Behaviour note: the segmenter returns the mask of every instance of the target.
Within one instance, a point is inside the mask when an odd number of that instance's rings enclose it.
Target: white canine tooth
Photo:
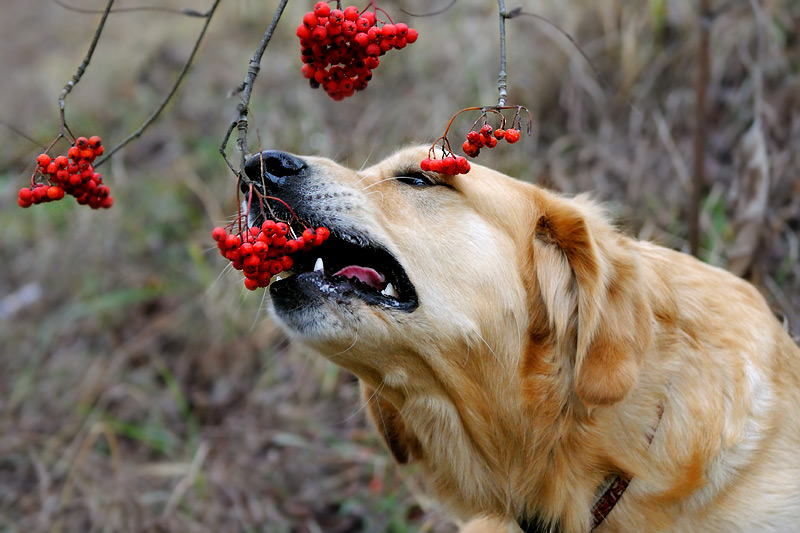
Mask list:
[[[314,266],[314,271],[323,271],[324,267],[322,257],[318,258],[317,259]]]
[[[397,298],[397,294],[392,284],[393,283],[388,283],[385,289],[382,290],[381,293],[386,296],[393,297]]]

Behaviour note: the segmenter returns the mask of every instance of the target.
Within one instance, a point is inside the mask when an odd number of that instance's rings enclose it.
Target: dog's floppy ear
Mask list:
[[[550,195],[542,204],[542,210],[536,222],[533,260],[539,285],[551,325],[560,341],[575,344],[574,385],[577,395],[587,405],[609,405],[622,400],[636,383],[641,359],[652,342],[653,335],[652,314],[645,297],[646,289],[636,255],[627,248],[621,236],[617,235],[594,206],[581,198],[571,201]]]
[[[372,422],[378,429],[386,446],[399,464],[409,463],[414,457],[418,455],[421,448],[418,439],[408,432],[399,412],[390,402],[383,398],[370,387],[362,382],[361,387],[362,399],[366,404],[368,413]]]

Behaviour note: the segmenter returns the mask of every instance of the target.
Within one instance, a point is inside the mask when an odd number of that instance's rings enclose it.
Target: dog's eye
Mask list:
[[[429,187],[436,184],[427,176],[421,172],[410,172],[400,176],[396,176],[396,180],[408,185],[415,187]]]

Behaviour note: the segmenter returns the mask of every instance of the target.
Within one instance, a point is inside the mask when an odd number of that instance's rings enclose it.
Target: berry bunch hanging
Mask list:
[[[37,157],[37,167],[31,182],[31,186],[20,189],[18,196],[18,206],[25,208],[37,204],[60,200],[69,195],[75,197],[79,205],[89,205],[92,209],[109,208],[113,205],[113,198],[108,187],[103,184],[102,176],[95,171],[91,163],[104,152],[101,139],[98,135],[88,138],[78,137],[68,151],[66,156],[60,155],[54,158],[45,153],[41,154]],[[45,181],[36,181],[37,176]]]
[[[401,49],[417,40],[418,32],[404,23],[394,24],[385,12],[370,2],[374,11],[360,11],[356,6],[348,6],[341,10],[341,3],[337,1],[337,8],[332,9],[328,2],[317,2],[312,11],[306,13],[296,32],[300,42],[303,65],[301,69],[302,75],[309,80],[313,88],[323,88],[327,95],[337,101],[353,95],[357,91],[365,89],[372,78],[372,72],[380,63],[379,57],[392,49]],[[378,19],[378,13],[387,17],[388,23]]]
[[[331,234],[326,227],[306,228],[299,237],[293,237],[289,225],[284,222],[277,222],[273,220],[265,220],[260,227],[252,227],[237,234],[220,227],[214,228],[212,235],[222,256],[231,261],[233,267],[243,272],[245,279],[244,285],[249,291],[268,286],[272,277],[292,268],[294,261],[292,255],[299,252],[307,252],[326,241]]]
[[[519,141],[521,136],[522,121],[521,114],[524,109],[528,115],[528,134],[530,134],[531,120],[530,113],[522,106],[495,106],[493,107],[473,107],[464,109],[455,114],[449,122],[444,134],[433,143],[429,151],[429,156],[420,162],[420,168],[424,171],[432,171],[447,175],[466,174],[470,169],[470,164],[465,158],[454,154],[451,148],[447,135],[456,117],[462,113],[469,111],[481,111],[480,115],[472,125],[462,145],[462,149],[466,155],[473,158],[479,155],[481,148],[495,148],[500,140],[505,140],[508,144],[513,144]],[[499,115],[500,119],[500,127],[494,130],[488,122],[488,113]],[[510,121],[510,127],[506,128],[506,118],[502,111],[508,109],[515,109],[516,113]],[[436,147],[439,143],[441,147],[442,159],[436,159]]]
[[[480,149],[486,147],[491,149],[497,146],[499,140],[505,139],[507,143],[512,144],[516,143],[520,138],[519,130],[514,128],[509,128],[505,130],[501,128],[495,130],[488,124],[484,124],[479,131],[473,129],[468,132],[466,139],[462,145],[462,149],[467,156],[475,158],[479,155]]]

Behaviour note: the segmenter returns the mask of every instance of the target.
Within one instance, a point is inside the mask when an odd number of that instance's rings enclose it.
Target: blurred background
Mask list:
[[[57,95],[83,58],[99,18],[46,1],[4,0],[0,25],[0,469],[0,532],[371,532],[456,531],[410,469],[397,469],[365,421],[354,377],[292,346],[264,314],[263,291],[245,291],[239,273],[223,272],[226,262],[214,248],[209,232],[235,212],[235,180],[217,151],[239,100],[230,93],[243,81],[249,61],[278,1],[223,1],[187,78],[159,121],[100,169],[116,200],[112,210],[92,211],[69,200],[20,210],[16,192],[29,181],[36,155],[58,134]],[[795,0],[710,1],[713,16],[701,20],[697,0],[520,0],[506,4],[547,18],[577,41],[593,66],[553,27],[529,15],[507,21],[509,103],[527,106],[533,114],[532,136],[481,154],[479,163],[566,193],[588,192],[606,202],[626,232],[686,251],[692,186],[698,46],[702,22],[710,25],[710,69],[699,257],[753,280],[795,336],[800,328],[800,3]],[[291,1],[264,58],[252,98],[251,147],[324,155],[356,168],[379,160],[406,143],[432,142],[459,108],[497,103],[498,7],[493,1],[459,0],[436,17],[409,17],[446,7],[449,1],[385,0],[378,5],[420,31],[418,43],[386,55],[367,90],[338,103],[302,80],[295,28],[314,1]],[[100,135],[109,147],[136,129],[168,93],[204,21],[161,11],[113,13],[85,76],[67,100],[67,121],[76,135]],[[159,0],[158,5],[206,11],[211,1]],[[82,9],[102,9],[103,0],[65,0]],[[465,135],[473,116],[454,124],[453,141]],[[117,0],[116,8],[148,5],[144,0]]]

